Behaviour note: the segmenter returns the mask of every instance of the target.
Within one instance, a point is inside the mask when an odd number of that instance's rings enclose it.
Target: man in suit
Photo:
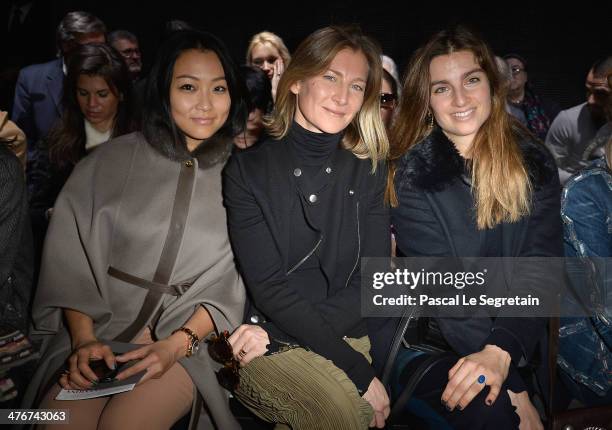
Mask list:
[[[53,16],[53,6],[50,1],[40,0],[7,0],[7,5],[0,8],[0,38],[3,42],[3,57],[0,63],[0,110],[10,112],[19,70],[29,64],[40,63],[48,59],[55,52],[53,39],[40,38],[40,34],[49,34],[55,30],[56,24],[50,22],[49,16]]]
[[[117,50],[124,59],[134,83],[136,83],[141,78],[142,64],[141,53],[137,37],[132,33],[126,30],[115,30],[108,34],[107,39],[108,44]]]
[[[20,71],[16,87],[12,115],[12,120],[25,132],[28,142],[28,167],[36,160],[37,155],[33,149],[38,140],[45,137],[62,113],[62,98],[65,63],[65,58],[75,46],[90,43],[104,43],[106,30],[104,23],[96,17],[86,12],[76,11],[67,13],[60,23],[56,32],[56,42],[58,53],[58,58],[50,62],[28,66]]]
[[[107,35],[107,43],[120,53],[124,59],[130,73],[133,85],[131,96],[131,101],[133,109],[133,119],[137,124],[141,120],[140,115],[143,105],[146,80],[142,73],[142,58],[138,38],[132,33],[126,30],[114,30]]]

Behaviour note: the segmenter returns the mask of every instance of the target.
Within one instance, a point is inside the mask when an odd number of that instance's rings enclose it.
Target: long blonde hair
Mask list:
[[[246,61],[247,65],[253,65],[252,52],[255,47],[260,44],[268,44],[277,49],[284,63],[285,68],[291,62],[291,56],[286,46],[281,37],[269,31],[263,31],[256,34],[250,40],[246,55]]]
[[[468,51],[473,53],[477,61],[488,77],[491,93],[491,113],[474,138],[471,153],[471,165],[472,191],[475,198],[477,229],[491,228],[503,222],[515,222],[529,214],[531,205],[531,184],[516,135],[518,127],[505,111],[506,90],[497,68],[492,52],[485,42],[463,27],[457,27],[451,30],[441,32],[435,35],[412,56],[403,85],[402,97],[396,119],[390,133],[392,143],[390,159],[396,161],[431,132],[430,91],[430,64],[433,58],[459,51]],[[393,206],[397,206],[398,202],[394,187],[395,162],[391,162],[387,188],[387,199]]]
[[[296,95],[290,90],[293,84],[323,73],[329,66],[338,52],[347,48],[363,53],[369,65],[369,70],[362,107],[346,129],[342,141],[342,146],[350,151],[359,158],[372,160],[372,172],[375,172],[378,161],[386,159],[389,149],[389,143],[380,114],[380,94],[382,71],[379,47],[373,40],[366,36],[356,27],[341,27],[333,26],[319,29],[306,38],[298,47],[289,66],[283,74],[278,84],[275,109],[265,122],[269,134],[276,138],[282,138],[287,134],[295,116],[297,100]]]

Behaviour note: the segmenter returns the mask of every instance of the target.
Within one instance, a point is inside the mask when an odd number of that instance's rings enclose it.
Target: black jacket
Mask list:
[[[295,341],[301,346],[310,349],[328,359],[347,373],[359,390],[365,391],[376,373],[362,355],[351,348],[342,338],[361,324],[365,328],[360,305],[360,256],[388,256],[390,252],[390,240],[388,210],[383,202],[386,173],[384,165],[379,165],[375,175],[370,174],[371,160],[359,160],[350,151],[338,149],[332,157],[329,174],[311,192],[321,197],[317,202],[328,201],[326,222],[331,223],[333,234],[325,238],[316,252],[329,285],[304,285],[286,272],[291,269],[288,259],[292,208],[297,198],[301,198],[309,204],[308,195],[299,195],[295,185],[294,168],[286,142],[270,140],[257,148],[233,154],[224,172],[224,199],[227,210],[230,236],[238,263],[255,306],[246,313],[245,321],[255,323],[254,314],[268,321],[262,324],[273,340],[287,343]],[[327,297],[322,301],[314,297]]]
[[[32,240],[27,205],[27,195],[25,181],[21,164],[15,156],[4,144],[0,143],[0,326],[9,325],[20,329],[26,334],[29,322],[29,305],[32,288]]]
[[[483,232],[476,232],[474,217],[469,211],[474,205],[470,188],[464,176],[464,160],[440,129],[436,127],[429,136],[416,145],[400,159],[394,181],[400,205],[392,210],[392,222],[396,231],[398,253],[409,257],[426,256],[447,256],[458,257],[481,256],[518,257],[559,257],[563,255],[559,184],[554,161],[544,145],[537,143],[524,132],[519,142],[533,188],[531,214],[516,223],[504,223],[496,227],[498,233],[491,245],[479,255],[466,255],[466,251],[475,249],[474,243],[480,243]],[[539,344],[541,348],[546,338],[546,318],[519,318],[503,317],[494,318],[439,319],[440,330],[451,347],[462,356],[478,351],[486,344],[497,345],[509,353],[515,366],[530,361]],[[523,295],[540,292],[544,295],[549,285],[540,281],[535,274],[526,271],[512,274],[512,284],[522,291],[511,291]],[[395,324],[388,322],[378,338],[373,355],[379,365],[384,361]]]

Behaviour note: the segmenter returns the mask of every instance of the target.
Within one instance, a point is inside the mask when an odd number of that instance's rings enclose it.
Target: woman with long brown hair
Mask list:
[[[62,102],[63,106],[62,119],[51,131],[48,137],[37,143],[41,156],[34,164],[31,176],[32,186],[31,209],[36,232],[42,241],[46,227],[46,223],[57,196],[77,163],[87,154],[110,139],[131,132],[133,128],[130,109],[131,80],[125,62],[117,51],[105,44],[91,44],[78,47],[71,55],[67,63],[67,72]]]
[[[545,148],[527,131],[509,117],[505,110],[505,93],[491,52],[486,43],[466,29],[459,27],[436,34],[415,53],[407,70],[398,114],[391,133],[392,162],[387,192],[392,206],[392,222],[395,227],[398,257],[493,257],[562,256],[561,227],[559,216],[559,185],[554,162]],[[438,329],[446,348],[455,357],[433,368],[421,382],[408,408],[439,428],[517,428],[542,428],[518,369],[530,360],[545,337],[546,319],[501,317],[499,312],[498,317],[431,318],[428,327]],[[402,386],[426,355],[406,348],[402,367],[397,369],[397,383]],[[549,287],[534,282],[523,273],[511,285],[520,285],[536,295]]]

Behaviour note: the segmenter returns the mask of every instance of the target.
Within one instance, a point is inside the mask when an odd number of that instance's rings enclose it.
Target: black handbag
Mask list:
[[[426,317],[420,317],[415,320],[410,320],[404,339],[404,345],[414,350],[430,353],[440,353],[453,351],[443,336],[437,322],[434,318]]]
[[[399,397],[393,402],[387,424],[392,425],[401,415],[419,383],[431,369],[439,363],[454,356],[451,349],[446,342],[433,318],[419,317],[419,307],[406,307],[398,325],[392,341],[387,360],[383,369],[381,382],[388,387],[397,355],[402,347],[413,349],[427,353],[428,357],[423,361],[411,375]]]

